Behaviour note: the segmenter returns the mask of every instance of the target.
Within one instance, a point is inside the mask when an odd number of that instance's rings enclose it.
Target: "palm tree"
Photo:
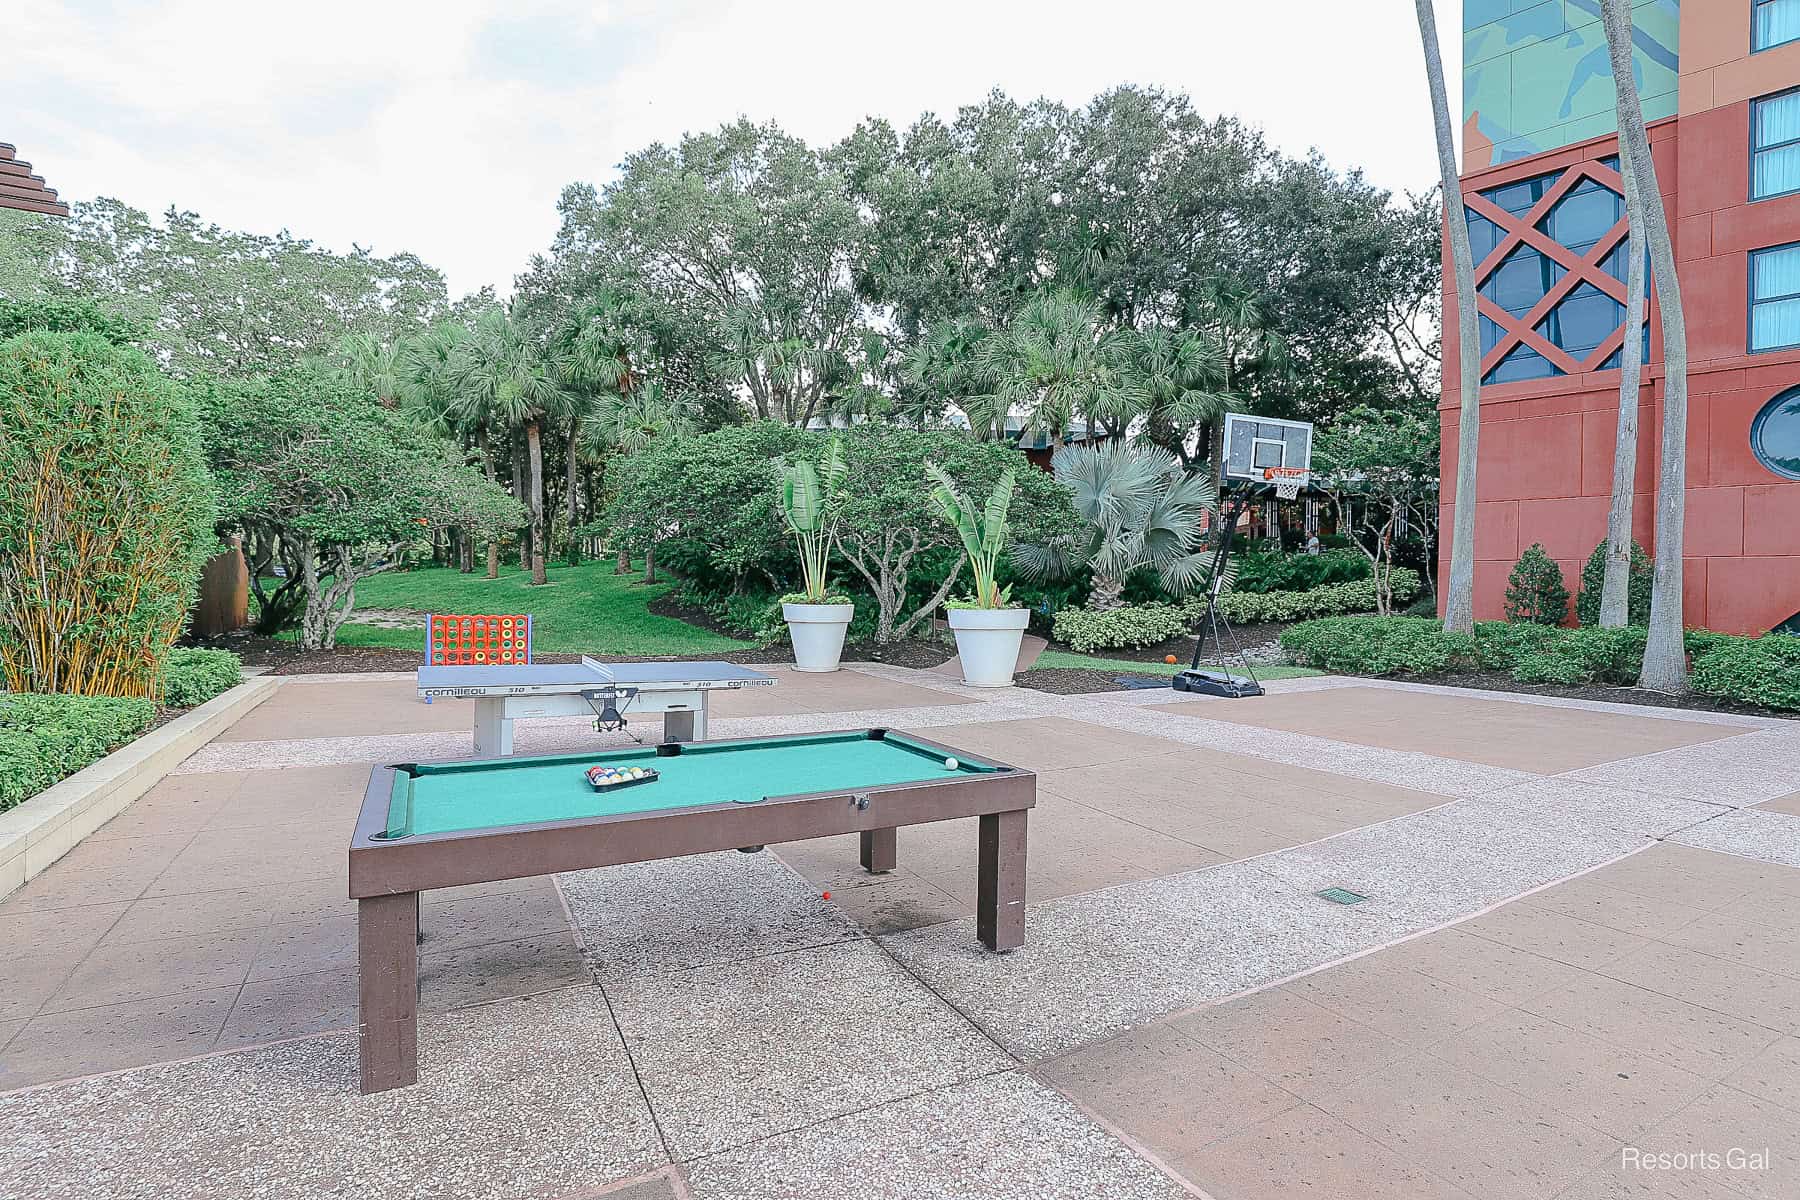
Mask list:
[[[466,421],[482,420],[492,427],[520,430],[524,433],[531,544],[530,560],[533,585],[547,583],[541,434],[543,420],[561,414],[567,406],[567,395],[552,369],[548,357],[529,340],[504,309],[495,308],[483,314],[457,360],[456,379],[458,395],[456,415]]]
[[[976,400],[985,391],[977,366],[979,346],[993,333],[985,324],[966,318],[957,318],[932,324],[921,341],[908,356],[902,370],[902,380],[916,395],[929,399],[939,398],[964,413],[974,439],[980,441],[996,440],[1004,434],[1004,412],[995,413],[987,403]],[[928,403],[921,405],[924,416],[941,415],[941,408],[934,415]]]
[[[1143,437],[1191,463],[1194,456],[1187,448],[1196,428],[1217,420],[1228,404],[1223,390],[1227,372],[1225,353],[1215,341],[1201,331],[1154,327],[1128,333],[1121,348],[1124,383],[1132,406],[1145,422]]]
[[[456,321],[441,321],[420,335],[400,341],[394,353],[400,403],[418,421],[436,435],[455,440],[473,439],[478,447],[489,483],[496,481],[495,463],[485,444],[485,436],[480,426],[464,427],[455,416],[456,398],[455,370],[457,357],[469,336],[467,328]],[[473,542],[466,536],[470,531],[464,530],[464,554],[460,569],[468,573],[473,571]],[[496,541],[489,541],[489,578],[497,576],[499,547]]]
[[[1093,579],[1088,606],[1095,610],[1118,608],[1127,578],[1141,568],[1153,569],[1166,593],[1182,595],[1204,579],[1211,559],[1203,552],[1202,514],[1216,510],[1218,493],[1205,472],[1188,472],[1179,458],[1164,447],[1112,442],[1063,448],[1051,460],[1057,480],[1069,490],[1074,508],[1086,529],[1039,546],[1016,546],[1012,561],[1027,579],[1064,578],[1082,564],[1092,569]]]
[[[979,342],[974,365],[985,391],[971,399],[1003,427],[1008,413],[1023,413],[1024,431],[1047,430],[1052,447],[1062,448],[1067,429],[1077,417],[1124,423],[1132,413],[1119,368],[1125,335],[1104,328],[1098,303],[1067,291],[1057,291],[1033,297],[1007,326]]]
[[[1457,301],[1460,377],[1459,382],[1458,455],[1444,627],[1451,632],[1472,632],[1474,619],[1473,606],[1479,417],[1480,355],[1475,286],[1467,220],[1463,205],[1433,0],[1415,0],[1434,119],[1446,224],[1449,231]]]
[[[352,386],[369,394],[383,407],[394,408],[399,404],[403,387],[403,370],[395,344],[384,342],[370,333],[351,333],[344,336],[337,345],[337,353],[331,364],[333,372]]]
[[[1636,172],[1625,168],[1621,154],[1621,173],[1628,228],[1622,247],[1627,260],[1627,300],[1621,356],[1621,374],[1604,570],[1597,624],[1604,628],[1619,628],[1629,623],[1630,579],[1633,546],[1633,521],[1638,439],[1638,420],[1642,386],[1643,330],[1646,301],[1645,254],[1641,240],[1646,218]]]
[[[572,450],[591,463],[615,454],[630,455],[643,451],[656,442],[690,436],[697,430],[697,406],[688,398],[665,388],[660,381],[650,380],[623,392],[604,397],[581,421],[580,433]],[[645,543],[644,583],[655,583],[655,539],[652,535]],[[622,536],[616,553],[628,572],[631,550]]]
[[[1682,614],[1688,385],[1685,319],[1667,217],[1650,150],[1632,62],[1632,14],[1622,0],[1601,0],[1601,13],[1609,48],[1614,78],[1622,166],[1632,173],[1646,214],[1641,231],[1648,248],[1660,312],[1665,369],[1664,396],[1655,521],[1655,556],[1648,635],[1639,685],[1647,689],[1676,693],[1686,690],[1687,671]],[[1637,339],[1638,331],[1629,330],[1627,337]]]
[[[595,461],[594,456],[581,454],[584,423],[605,405],[631,393],[643,382],[637,362],[646,357],[635,325],[640,309],[635,298],[607,290],[572,314],[556,332],[553,343],[557,372],[568,394],[569,443],[566,484],[567,518],[571,530],[577,523],[577,482],[580,460]],[[623,574],[631,570],[629,550],[620,542],[614,573]]]

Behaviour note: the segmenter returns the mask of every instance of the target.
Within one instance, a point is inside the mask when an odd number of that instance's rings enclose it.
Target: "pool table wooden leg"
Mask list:
[[[890,827],[883,829],[867,830],[860,832],[860,861],[862,866],[871,873],[885,873],[894,870],[897,864],[897,828]]]
[[[978,840],[978,902],[976,919],[978,937],[992,951],[1010,951],[1023,945],[1026,883],[1027,809],[982,815],[979,819]]]
[[[417,1082],[418,926],[418,892],[360,898],[358,907],[359,993],[359,1049],[361,1090],[364,1095]]]

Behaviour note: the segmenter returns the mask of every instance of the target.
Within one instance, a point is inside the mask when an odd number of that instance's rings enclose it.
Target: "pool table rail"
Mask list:
[[[349,852],[349,896],[355,898],[406,893],[852,833],[870,835],[902,826],[1033,808],[1036,773],[907,733],[904,740],[985,770],[937,779],[772,796],[755,803],[721,803],[385,838],[397,774],[414,764],[393,764],[372,769]],[[746,738],[707,742],[708,751],[770,739]],[[507,765],[527,766],[533,759],[515,756]]]

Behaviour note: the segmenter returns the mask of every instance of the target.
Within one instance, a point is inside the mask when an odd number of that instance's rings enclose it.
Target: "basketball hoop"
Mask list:
[[[1285,501],[1296,499],[1300,491],[1309,481],[1310,471],[1304,468],[1292,467],[1268,467],[1263,470],[1264,480],[1273,485],[1276,497],[1280,500]]]

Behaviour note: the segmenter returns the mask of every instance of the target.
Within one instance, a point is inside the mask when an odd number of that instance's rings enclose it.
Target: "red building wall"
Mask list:
[[[1650,128],[1659,183],[1672,224],[1686,315],[1690,357],[1684,615],[1687,623],[1732,632],[1761,632],[1800,613],[1800,482],[1784,480],[1758,463],[1750,449],[1750,423],[1760,408],[1782,390],[1800,383],[1800,350],[1748,354],[1748,254],[1752,249],[1800,240],[1800,195],[1749,203],[1749,96],[1689,113],[1686,92],[1687,40],[1684,11],[1684,114]],[[1506,579],[1522,551],[1537,541],[1558,561],[1573,592],[1583,564],[1605,534],[1618,404],[1619,372],[1615,369],[1482,387],[1477,515],[1475,607],[1478,620],[1501,617]],[[1641,393],[1634,526],[1637,537],[1654,556],[1654,493],[1665,381],[1660,324],[1652,299],[1650,356]],[[1453,286],[1446,250],[1443,434],[1443,530],[1451,528],[1458,442],[1458,357]],[[1464,176],[1463,195],[1617,154],[1616,138],[1606,137]],[[1447,574],[1450,549],[1445,537],[1441,565]]]

